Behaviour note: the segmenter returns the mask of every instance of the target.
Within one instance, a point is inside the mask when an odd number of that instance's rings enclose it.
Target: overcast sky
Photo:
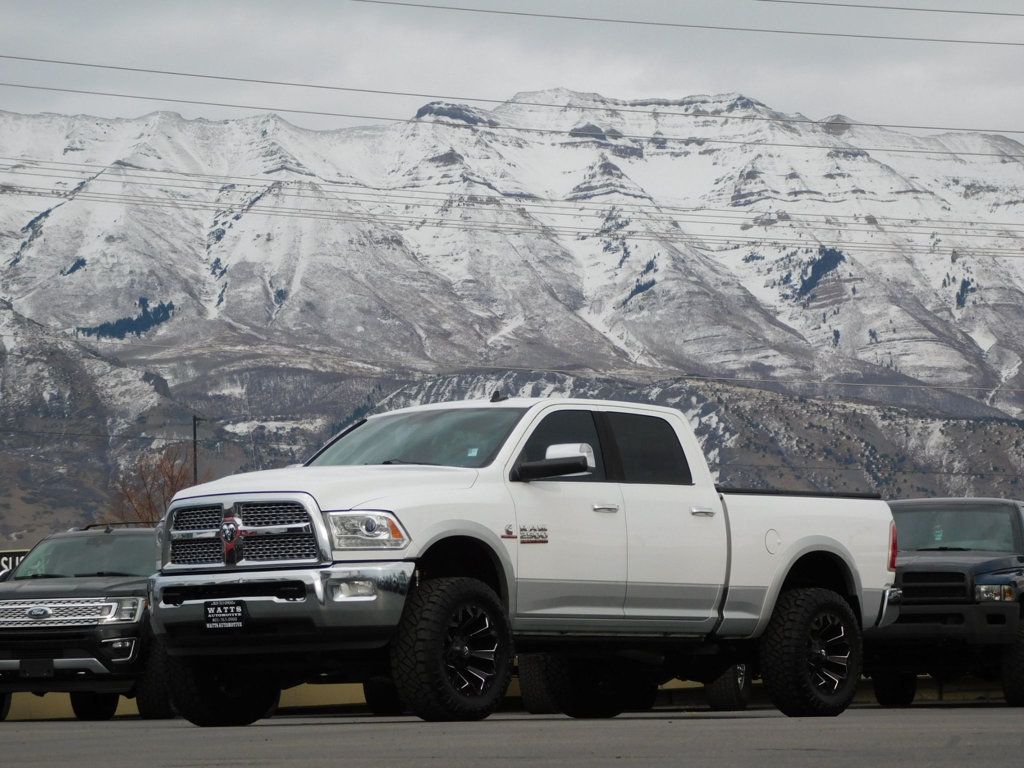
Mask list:
[[[1024,48],[769,35],[502,16],[364,4],[342,0],[127,2],[33,0],[0,2],[0,53],[366,88],[504,99],[519,91],[560,86],[622,98],[669,97],[736,90],[782,110],[818,118],[839,112],[865,122],[906,123],[1024,130]],[[448,0],[455,5],[688,23],[930,37],[1024,41],[1024,18],[813,7],[744,0]],[[410,117],[425,100],[142,75],[0,60],[0,81],[380,116]],[[249,111],[0,88],[0,108],[21,112],[47,111],[129,117],[167,108],[191,117],[224,118],[254,113]],[[858,0],[874,4],[1024,12],[1021,0]],[[284,115],[291,122],[317,128],[342,127],[352,120]]]

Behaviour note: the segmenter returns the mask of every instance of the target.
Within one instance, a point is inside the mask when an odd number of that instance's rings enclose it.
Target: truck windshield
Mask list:
[[[332,443],[310,462],[309,466],[412,464],[475,468],[486,466],[494,459],[502,445],[526,409],[525,408],[457,408],[400,413],[371,418]]]
[[[976,550],[998,552],[1019,552],[1018,510],[1012,505],[941,505],[921,507],[914,506],[901,507],[893,504],[892,509],[897,528],[899,548],[905,551],[965,551]]]
[[[98,576],[129,576],[148,577],[157,570],[158,553],[155,537],[151,535],[112,535],[100,533],[62,537],[45,540],[37,545],[25,558],[11,576],[12,580]]]

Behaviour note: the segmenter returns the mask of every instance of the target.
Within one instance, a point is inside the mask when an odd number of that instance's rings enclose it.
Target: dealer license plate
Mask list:
[[[20,676],[26,678],[52,678],[54,675],[54,661],[51,659],[22,659],[20,662]]]
[[[208,601],[204,603],[206,624],[206,629],[242,629],[245,623],[246,615],[244,600],[218,600],[216,601]]]

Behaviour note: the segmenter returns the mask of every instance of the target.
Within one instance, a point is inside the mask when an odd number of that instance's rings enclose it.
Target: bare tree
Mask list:
[[[165,448],[158,454],[143,454],[132,469],[121,474],[113,483],[114,498],[113,508],[107,518],[110,522],[121,522],[155,524],[160,520],[175,493],[191,484],[192,467],[188,451],[183,445],[173,445]]]

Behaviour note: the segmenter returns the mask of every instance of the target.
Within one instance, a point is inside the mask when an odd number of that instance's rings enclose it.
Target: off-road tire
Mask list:
[[[391,648],[392,676],[400,698],[416,716],[429,721],[480,720],[492,714],[501,703],[511,678],[513,651],[510,625],[501,601],[491,588],[475,578],[447,577],[426,581],[409,596]]]
[[[1024,622],[1018,626],[1017,634],[1013,643],[1005,649],[1002,661],[1001,680],[1005,701],[1012,706],[1024,706]]]
[[[855,694],[863,663],[863,654],[860,628],[848,603],[838,594],[830,590],[818,588],[797,588],[780,594],[767,628],[760,642],[760,666],[762,679],[773,705],[790,717],[837,716],[849,706]],[[841,663],[830,661],[845,656]]]
[[[226,679],[215,662],[168,656],[166,662],[167,682],[170,689],[174,706],[184,718],[201,727],[231,727],[248,725],[271,714],[276,707],[280,696],[280,688],[273,682],[263,679]]]
[[[153,637],[149,643],[146,659],[136,683],[135,698],[140,717],[147,720],[172,718],[176,715],[172,702],[171,692],[167,681],[167,655],[163,643]]]
[[[549,689],[559,710],[568,716],[579,719],[605,719],[614,717],[626,710],[630,704],[630,691],[624,683],[624,673],[611,661],[600,659],[578,659],[552,655],[548,663]]]
[[[705,697],[711,709],[717,711],[739,711],[744,710],[748,707],[751,695],[752,683],[748,665],[744,664],[735,664],[726,669],[719,677],[704,686]]]
[[[77,719],[83,721],[103,721],[110,720],[114,715],[117,709],[120,696],[116,693],[102,693],[78,691],[70,693],[70,700],[72,709]]]
[[[520,654],[518,658],[518,677],[523,707],[526,712],[533,714],[552,714],[560,712],[558,707],[553,698],[549,685],[548,655],[540,653]]]
[[[906,708],[912,704],[916,695],[917,687],[917,676],[912,673],[888,672],[872,673],[872,681],[875,697],[878,704],[883,707],[894,708]]]
[[[387,716],[402,715],[406,709],[391,678],[386,676],[378,676],[365,680],[362,684],[365,703],[370,712],[376,715]]]
[[[653,708],[657,701],[659,685],[655,682],[640,677],[633,679],[625,678],[623,691],[624,697],[624,712],[644,712],[649,711]]]
[[[11,694],[0,694],[0,722],[4,721],[8,716],[11,704]]]

